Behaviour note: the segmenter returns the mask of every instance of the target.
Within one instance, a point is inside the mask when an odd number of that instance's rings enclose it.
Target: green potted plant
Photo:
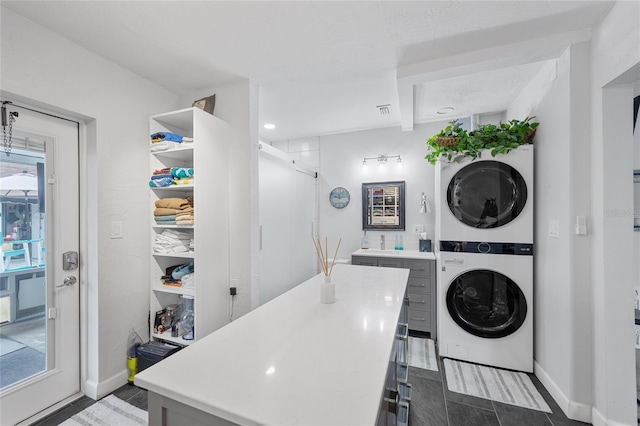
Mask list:
[[[531,121],[536,117],[528,117],[523,120],[511,120],[507,123],[493,124],[486,124],[478,129],[471,132],[462,129],[461,124],[456,120],[451,121],[448,125],[437,134],[427,139],[429,151],[425,157],[430,163],[435,165],[438,159],[456,162],[468,157],[473,160],[480,157],[483,149],[491,149],[491,155],[505,154],[523,144],[529,144],[539,123]]]

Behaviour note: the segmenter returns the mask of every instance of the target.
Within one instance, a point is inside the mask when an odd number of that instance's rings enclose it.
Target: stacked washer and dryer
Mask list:
[[[488,151],[479,159],[457,163],[438,161],[436,173],[436,235],[439,264],[438,279],[438,344],[440,356],[503,368],[529,372],[533,371],[533,221],[534,214],[533,197],[533,145],[523,145],[507,154],[493,157]]]

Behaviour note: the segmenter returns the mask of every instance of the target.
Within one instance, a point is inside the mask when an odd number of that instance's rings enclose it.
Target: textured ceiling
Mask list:
[[[435,119],[433,112],[443,106],[455,106],[458,113],[479,113],[504,109],[540,66],[540,61],[552,59],[570,38],[559,35],[591,28],[610,6],[610,2],[518,1],[353,1],[224,2],[220,1],[1,1],[3,6],[180,95],[202,92],[204,96],[212,86],[242,78],[254,80],[260,87],[260,123],[273,122],[278,127],[271,131],[261,130],[261,136],[268,141],[361,129],[392,126]],[[556,35],[554,49],[539,57],[534,54],[509,60],[490,52],[495,65],[475,68],[473,53],[505,44],[523,43]],[[380,115],[376,106],[390,104],[390,115]],[[402,96],[398,91],[414,89],[416,95]],[[401,109],[402,102],[413,107]],[[457,69],[450,76],[447,69]]]

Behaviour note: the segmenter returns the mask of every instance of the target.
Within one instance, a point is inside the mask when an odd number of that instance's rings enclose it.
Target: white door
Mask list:
[[[278,155],[269,154],[266,147],[260,150],[259,163],[259,208],[261,235],[259,300],[261,305],[305,281],[316,274],[316,255],[312,239],[315,214],[315,178],[300,170],[282,154]]]
[[[2,208],[3,255],[0,276],[0,365],[1,372],[0,407],[0,425],[13,425],[46,409],[80,391],[79,309],[79,269],[81,262],[75,262],[71,254],[63,266],[63,253],[77,253],[79,249],[79,189],[78,166],[79,156],[78,123],[30,111],[26,109],[9,105],[7,109],[19,113],[12,127],[12,147],[2,139],[0,179],[0,197]]]

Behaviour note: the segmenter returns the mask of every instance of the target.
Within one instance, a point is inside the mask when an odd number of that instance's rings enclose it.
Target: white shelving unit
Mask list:
[[[151,338],[184,345],[200,339],[228,323],[229,279],[228,193],[228,127],[225,122],[197,108],[187,108],[150,117],[150,134],[165,131],[193,138],[193,143],[184,143],[178,148],[165,151],[150,153],[150,177],[154,170],[169,167],[194,167],[194,184],[178,185],[162,188],[150,188],[150,218],[152,230],[151,235],[150,286]],[[194,340],[172,337],[170,330],[160,334],[154,332],[155,313],[169,305],[181,303],[181,296],[194,296]],[[155,201],[161,198],[185,198],[191,196],[194,200],[194,226],[166,225],[156,225],[153,216]],[[154,253],[153,246],[156,235],[167,229],[176,229],[193,234],[195,248],[193,252],[168,255]],[[194,262],[195,288],[164,286],[161,279],[168,267]]]

